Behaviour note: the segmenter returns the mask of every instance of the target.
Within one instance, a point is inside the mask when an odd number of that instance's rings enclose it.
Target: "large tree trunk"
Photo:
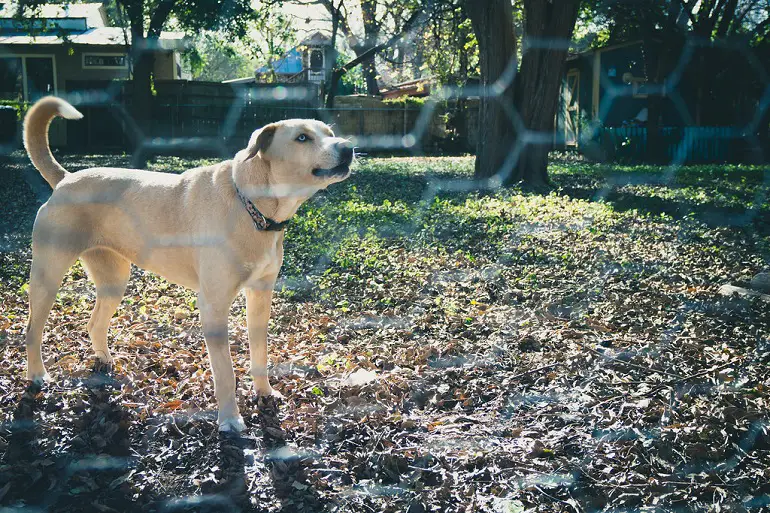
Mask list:
[[[377,6],[377,0],[360,0],[365,35],[364,44],[356,50],[357,57],[370,50],[378,44],[378,40],[380,29],[376,16]],[[367,94],[375,96],[380,94],[378,82],[378,74],[375,61],[375,56],[373,53],[371,57],[362,62],[362,67],[367,87]]]
[[[516,109],[529,134],[516,164],[515,171],[509,176],[508,183],[522,181],[531,185],[540,186],[548,183],[547,164],[549,151],[553,148],[556,110],[559,102],[563,73],[568,46],[572,36],[578,12],[580,0],[561,0],[554,2],[547,0],[524,0],[525,14],[525,48],[516,84],[515,101]]]
[[[151,76],[153,65],[153,55],[147,51],[148,44],[144,31],[145,26],[142,2],[134,2],[123,0],[125,9],[130,21],[132,74],[131,87],[131,113],[136,129],[132,131],[132,141],[134,148],[132,166],[142,168],[146,166],[147,158],[142,150],[143,141],[149,137],[149,125],[151,118]]]
[[[515,162],[512,157],[516,135],[511,115],[514,97],[514,79],[517,67],[516,54],[516,41],[513,24],[512,8],[510,0],[466,0],[464,6],[469,16],[478,41],[481,73],[480,82],[480,97],[478,139],[476,152],[475,177],[480,180],[498,176],[503,181],[507,180],[514,168]]]
[[[146,39],[141,38],[138,42],[135,38],[132,47],[134,55],[134,61],[132,85],[132,100],[131,113],[138,129],[134,143],[134,150],[132,165],[137,168],[145,168],[150,155],[143,148],[143,142],[152,137],[152,74],[154,66],[154,53],[139,50],[147,45]]]
[[[380,93],[378,81],[378,73],[376,67],[374,55],[370,59],[362,63],[362,69],[365,78],[367,89],[367,94],[373,96],[378,96]]]
[[[155,6],[149,20],[146,35],[145,31],[144,0],[118,0],[118,4],[122,7],[130,23],[131,41],[132,83],[132,105],[131,112],[137,128],[134,132],[134,153],[132,161],[133,166],[139,168],[145,168],[150,155],[144,150],[143,142],[152,137],[152,105],[153,99],[152,84],[155,60],[155,53],[157,49],[161,32],[175,4],[175,0],[162,0]]]

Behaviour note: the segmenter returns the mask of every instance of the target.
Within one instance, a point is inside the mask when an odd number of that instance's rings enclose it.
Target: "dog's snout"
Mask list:
[[[348,164],[352,162],[354,155],[354,148],[349,142],[345,141],[343,142],[337,143],[338,151],[341,162]]]

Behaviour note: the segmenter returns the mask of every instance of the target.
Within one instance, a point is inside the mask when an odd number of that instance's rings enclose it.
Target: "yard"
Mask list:
[[[47,187],[19,152],[0,174],[0,438],[0,506],[45,511],[365,511],[374,512],[672,510],[755,511],[770,508],[770,302],[720,296],[716,291],[725,283],[741,285],[770,263],[770,169],[732,166],[671,168],[602,166],[561,156],[550,163],[555,187],[549,195],[509,189],[478,193],[461,186],[472,174],[473,158],[399,158],[362,160],[355,176],[306,204],[287,230],[286,257],[274,304],[270,330],[271,383],[286,399],[258,401],[250,395],[244,299],[233,304],[230,331],[241,405],[248,429],[241,438],[217,434],[214,393],[193,293],[135,268],[127,295],[111,324],[110,345],[117,362],[113,370],[95,367],[86,330],[95,291],[78,264],[68,273],[47,325],[44,352],[54,382],[40,389],[26,388],[23,334],[32,224]],[[128,156],[64,156],[63,165],[72,170],[98,165],[128,165]],[[200,162],[161,157],[153,169],[177,172]]]

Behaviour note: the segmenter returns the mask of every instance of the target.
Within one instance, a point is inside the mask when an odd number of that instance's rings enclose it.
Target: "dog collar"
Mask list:
[[[237,194],[241,202],[251,217],[255,227],[259,231],[279,231],[285,228],[289,221],[278,222],[263,215],[258,209],[253,202],[243,195],[236,185],[235,188]]]

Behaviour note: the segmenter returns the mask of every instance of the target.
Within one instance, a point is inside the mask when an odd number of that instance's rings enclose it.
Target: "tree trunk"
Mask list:
[[[145,26],[142,2],[136,2],[121,0],[130,22],[132,75],[131,86],[131,113],[135,126],[132,135],[134,150],[132,165],[138,168],[146,167],[147,158],[142,150],[143,141],[150,137],[149,130],[149,124],[151,117],[151,75],[154,63],[153,55],[147,51],[149,46],[144,32]]]
[[[364,31],[364,44],[355,50],[357,57],[370,50],[378,44],[378,40],[380,29],[379,24],[376,18],[377,4],[377,0],[362,0],[360,1]],[[368,95],[376,96],[380,94],[379,86],[377,81],[378,75],[375,60],[375,56],[373,53],[371,57],[362,62],[362,69],[366,83]]]
[[[337,6],[332,5],[332,9],[331,13],[332,17],[331,49],[330,53],[334,58],[325,60],[325,69],[324,78],[329,81],[324,84],[323,99],[323,103],[329,108],[333,107],[339,80],[339,76],[335,74],[338,54],[337,49],[337,37],[339,29],[342,2]]]
[[[517,67],[516,52],[516,40],[514,32],[512,8],[510,0],[465,0],[464,6],[469,16],[478,41],[481,72],[478,141],[476,150],[475,177],[482,180],[497,177],[505,182],[513,170],[515,162],[512,158],[516,134],[510,112],[513,108],[514,92],[514,79]]]
[[[528,134],[527,140],[523,141],[522,151],[516,164],[515,172],[510,175],[507,184],[522,181],[530,185],[541,186],[548,183],[547,165],[549,151],[553,148],[556,112],[559,103],[562,79],[568,46],[572,36],[578,12],[580,0],[561,0],[554,2],[547,0],[524,0],[525,14],[525,46],[520,70],[516,80],[515,107]]]
[[[367,90],[367,94],[373,96],[378,96],[380,93],[379,87],[377,79],[378,75],[375,62],[375,57],[373,56],[369,59],[368,59],[362,63],[362,70],[365,78]]]
[[[146,51],[142,52],[139,48],[146,47],[146,39],[142,38],[138,42],[135,38],[132,47],[135,56],[134,63],[132,85],[132,105],[131,112],[138,129],[134,143],[134,154],[132,160],[132,166],[139,168],[145,168],[150,156],[143,148],[143,142],[152,137],[152,74],[154,66],[154,53]]]

